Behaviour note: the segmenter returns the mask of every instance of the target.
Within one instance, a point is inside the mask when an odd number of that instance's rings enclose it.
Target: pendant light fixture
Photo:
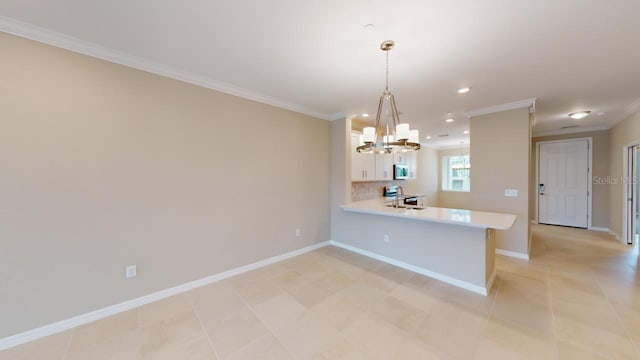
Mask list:
[[[382,43],[380,47],[386,54],[386,86],[384,92],[380,98],[376,118],[375,127],[364,127],[363,134],[360,142],[356,149],[360,153],[384,153],[414,151],[420,149],[418,130],[411,130],[408,123],[401,123],[399,117],[394,96],[389,90],[389,52],[394,46],[394,41],[388,40]]]

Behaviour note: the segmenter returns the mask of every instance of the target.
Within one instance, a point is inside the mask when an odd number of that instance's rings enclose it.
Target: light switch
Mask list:
[[[516,189],[505,189],[504,194],[505,197],[518,197],[518,190]]]

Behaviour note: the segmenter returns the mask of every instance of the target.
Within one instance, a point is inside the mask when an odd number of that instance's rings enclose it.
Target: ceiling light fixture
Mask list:
[[[432,138],[431,136],[427,136],[426,139],[429,140]]]
[[[454,119],[450,117],[446,119],[445,122],[450,123],[454,121]]]
[[[463,87],[457,90],[458,95],[459,94],[463,94],[467,93],[472,89],[469,87]]]
[[[463,131],[463,134],[469,134],[469,132],[470,131],[467,130]]]
[[[587,111],[589,110],[585,111],[582,111],[571,113],[567,115],[573,119],[579,120],[584,118],[589,115],[591,111]]]
[[[388,40],[382,43],[380,47],[386,54],[386,86],[382,95],[379,100],[375,127],[364,127],[362,139],[356,149],[360,153],[385,153],[411,151],[420,150],[419,130],[411,130],[408,123],[401,123],[400,121],[394,96],[389,90],[389,52],[394,46],[394,41]],[[381,123],[381,116],[384,116],[384,123]],[[382,141],[378,144],[379,134]]]
[[[369,117],[369,114],[368,113],[364,113],[363,112],[362,117],[367,118],[365,117]]]

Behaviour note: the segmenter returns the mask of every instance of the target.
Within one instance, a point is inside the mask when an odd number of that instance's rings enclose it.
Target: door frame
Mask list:
[[[628,204],[627,204],[629,196],[628,191],[629,186],[627,184],[629,172],[629,148],[640,145],[640,139],[635,140],[637,141],[633,141],[624,145],[622,150],[623,154],[623,165],[622,178],[623,182],[622,187],[622,233],[621,242],[628,244],[634,244],[634,238],[633,234],[628,234],[628,224],[627,220],[629,215],[628,212]],[[636,199],[636,201],[640,201],[640,199]]]
[[[588,191],[587,228],[589,230],[601,230],[597,228],[592,227],[592,211],[593,183],[592,179],[593,163],[593,137],[582,137],[580,138],[572,138],[555,140],[541,141],[536,142],[536,168],[535,183],[533,184],[535,193],[535,218],[533,222],[538,223],[539,219],[539,193],[538,184],[540,184],[539,176],[540,150],[540,145],[543,144],[588,140],[588,165],[587,177]]]

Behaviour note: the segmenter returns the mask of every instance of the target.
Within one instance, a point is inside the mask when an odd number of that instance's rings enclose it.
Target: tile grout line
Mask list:
[[[553,304],[553,297],[551,285],[551,268],[548,263],[546,264],[547,270],[547,286],[549,293],[549,298],[551,310],[552,325],[554,340],[554,347],[555,351],[556,359],[560,359],[559,348],[559,340],[556,322],[555,316],[555,312]]]
[[[598,287],[603,293],[607,303],[610,306],[614,313],[614,315],[618,324],[624,331],[628,339],[635,350],[636,354],[640,354],[640,347],[633,338],[621,318],[621,317],[616,308],[611,301],[608,295],[601,286],[599,281],[594,276],[594,280]]]
[[[195,306],[191,298],[192,297],[189,297],[189,301],[193,312],[197,319],[207,339],[207,341],[211,349],[218,360],[222,360],[222,358],[218,353],[215,348],[211,339],[208,332],[207,331]]]
[[[473,353],[474,359],[477,355],[482,341],[482,338],[486,335],[486,331],[488,328],[489,322],[493,313],[495,306],[496,303],[498,299],[498,295],[501,289],[503,280],[501,277],[497,287],[495,292],[496,292],[489,311],[486,317],[486,323],[483,330],[483,334],[481,336],[481,340],[476,346]],[[498,275],[498,270],[497,268],[495,269],[496,273],[496,278]],[[488,289],[488,293],[489,293],[491,289]],[[495,279],[494,277],[494,281],[495,283]]]
[[[63,360],[67,359],[71,343],[75,333],[75,328],[73,328],[72,330],[71,328],[71,333],[67,342],[64,353],[62,358]]]
[[[143,342],[144,342],[142,330],[142,308],[144,305],[137,308],[136,307],[138,322],[138,331],[140,348],[139,349],[141,359],[143,355],[143,353],[142,355],[143,349]]]
[[[277,340],[280,345],[291,358],[292,359],[296,359],[293,355],[289,350],[281,341],[276,334],[274,334],[270,328],[262,321],[258,315],[254,310],[252,306],[249,305],[238,291],[232,286],[230,286],[232,291],[237,295],[240,300],[264,327],[268,334],[272,336]],[[249,342],[239,349],[234,352],[236,352],[252,343],[253,342],[261,338],[261,336]],[[269,281],[266,277],[260,274],[259,276]],[[283,291],[288,294],[284,289]],[[274,284],[279,288],[277,284]]]

